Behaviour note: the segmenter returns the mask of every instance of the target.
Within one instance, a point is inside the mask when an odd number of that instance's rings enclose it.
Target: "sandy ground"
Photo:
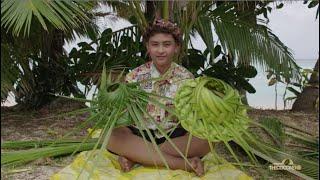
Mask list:
[[[55,139],[67,133],[79,123],[84,121],[86,115],[57,117],[56,115],[60,113],[66,112],[83,107],[77,103],[63,101],[57,101],[57,102],[38,111],[30,111],[26,112],[22,111],[16,111],[11,108],[1,107],[1,138],[2,142],[12,140],[30,140],[51,139]],[[24,166],[21,166],[14,169],[9,169],[1,168],[1,179],[48,179],[52,174],[57,172],[67,165],[72,161],[72,157],[63,157],[65,158],[39,160]],[[316,113],[312,114],[307,114],[298,112],[267,110],[252,109],[248,111],[248,115],[253,119],[257,121],[264,117],[270,118],[275,117],[281,120],[284,124],[300,130],[317,137],[319,136],[319,117]],[[278,179],[299,179],[287,173],[275,173],[270,177]],[[251,169],[247,173],[258,179],[259,175],[255,171]],[[84,130],[73,135],[73,137],[77,137],[84,136],[87,132]]]

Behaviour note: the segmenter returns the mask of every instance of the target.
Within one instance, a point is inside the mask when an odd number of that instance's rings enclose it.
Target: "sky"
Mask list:
[[[302,1],[298,1],[293,3],[285,3],[282,9],[277,9],[273,8],[272,13],[268,14],[269,20],[268,26],[274,34],[278,36],[281,41],[288,47],[292,50],[293,55],[296,60],[309,60],[316,61],[319,53],[319,18],[315,19],[316,15],[316,8],[309,9]],[[195,46],[200,49],[205,49],[205,45],[201,42],[198,42]],[[262,18],[262,15],[259,17]]]
[[[299,65],[305,68],[312,68],[314,65],[319,55],[319,18],[316,19],[316,8],[308,9],[307,4],[303,4],[303,1],[297,1],[292,3],[284,3],[283,8],[279,9],[273,8],[272,12],[268,15],[270,21],[268,25],[274,34],[276,34],[283,43],[292,50],[293,55]],[[267,84],[266,74],[259,69],[258,75],[249,82],[256,88],[257,92],[254,94],[248,94],[248,99],[249,105],[258,108],[271,109],[275,108],[275,102],[274,87],[268,87]],[[97,21],[101,30],[108,28],[112,28],[113,31],[123,28],[131,25],[124,20],[112,21],[108,19],[104,18]],[[66,43],[64,47],[69,53],[73,47],[77,47],[77,43],[84,41],[90,41],[85,38],[79,38],[74,42]],[[194,47],[201,50],[205,50],[205,46],[203,42],[197,39],[193,39],[193,43]],[[279,85],[279,94],[284,93],[284,88]],[[5,105],[13,105],[14,103],[11,99],[11,102],[6,102]],[[278,106],[282,107],[284,103],[278,102]],[[279,95],[278,99],[283,97]]]
[[[304,68],[313,68],[319,55],[319,18],[316,19],[316,8],[309,9],[302,1],[291,3],[285,3],[284,8],[273,10],[269,16],[270,21],[268,25],[274,34],[276,34],[283,43],[292,50],[293,55],[298,65]],[[284,105],[282,99],[285,92],[285,86],[282,84],[278,84],[277,91],[278,91],[277,102],[275,104],[275,86],[267,87],[267,81],[266,74],[260,70],[255,78],[249,81],[255,87],[257,92],[254,94],[247,94],[248,101],[249,105],[256,108],[269,109],[275,109],[277,103],[277,109],[283,109]],[[287,108],[291,108],[292,102],[287,105]],[[293,94],[289,93],[290,97]]]
[[[278,36],[283,43],[293,50],[293,55],[297,61],[304,60],[311,60],[315,61],[318,57],[319,53],[319,18],[315,19],[317,7],[311,9],[307,8],[307,4],[303,4],[302,0],[297,2],[286,4],[282,9],[274,10],[270,15],[270,21],[269,26],[274,33]]]

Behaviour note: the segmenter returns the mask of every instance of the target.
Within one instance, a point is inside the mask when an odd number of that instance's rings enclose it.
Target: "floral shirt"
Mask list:
[[[162,76],[158,71],[154,64],[150,61],[132,70],[126,76],[126,82],[137,82],[153,78],[163,77],[163,79],[155,81],[155,80],[145,82],[140,84],[142,89],[147,92],[154,93],[161,96],[165,96],[173,99],[177,91],[184,79],[188,79],[193,78],[193,74],[191,73],[185,68],[175,63],[171,63],[171,66]],[[178,122],[176,118],[172,116],[169,116],[168,112],[162,108],[149,102],[147,105],[147,112],[153,117],[155,121],[153,122],[145,117],[145,121],[148,128],[154,130],[157,138],[163,137],[156,127],[155,122],[167,132],[171,131]],[[161,103],[170,108],[173,108],[173,104],[172,100],[161,98],[157,98],[157,101]]]

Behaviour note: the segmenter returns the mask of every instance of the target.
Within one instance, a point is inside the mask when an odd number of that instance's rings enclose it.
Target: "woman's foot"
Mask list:
[[[119,156],[118,161],[120,165],[122,170],[125,172],[126,172],[130,171],[134,164],[134,162],[130,160],[125,157],[121,156]]]
[[[192,168],[189,170],[196,172],[194,173],[198,176],[200,176],[204,175],[204,165],[200,158],[198,157],[194,157],[190,159],[190,164],[191,162]]]

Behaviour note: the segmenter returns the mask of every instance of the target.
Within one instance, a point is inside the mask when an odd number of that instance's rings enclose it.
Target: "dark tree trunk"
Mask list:
[[[154,19],[156,15],[155,13],[156,11],[156,6],[155,2],[156,3],[155,1],[151,1],[147,0],[146,3],[146,7],[145,16],[148,22],[153,22]]]
[[[147,0],[146,3],[146,8],[145,15],[147,19],[148,22],[153,22],[155,18],[156,19],[161,19],[163,18],[162,9],[163,2],[161,1],[155,1]],[[170,0],[168,1],[169,5],[169,19],[170,21],[174,21],[173,12],[174,14],[174,1],[172,0]],[[179,2],[177,3],[181,3],[181,2],[177,1]]]
[[[235,7],[238,12],[239,16],[241,16],[245,15],[246,19],[246,21],[251,22],[249,23],[257,25],[257,20],[255,12],[257,4],[257,2],[255,1],[240,1],[236,3],[236,7]]]
[[[174,1],[173,0],[169,0],[169,20],[172,22],[174,22]]]
[[[292,111],[297,111],[312,112],[319,111],[317,106],[316,104],[319,97],[319,57],[314,67],[314,71],[311,76],[309,81],[308,82],[309,85],[304,88],[301,94],[299,94],[297,98],[292,107]]]

